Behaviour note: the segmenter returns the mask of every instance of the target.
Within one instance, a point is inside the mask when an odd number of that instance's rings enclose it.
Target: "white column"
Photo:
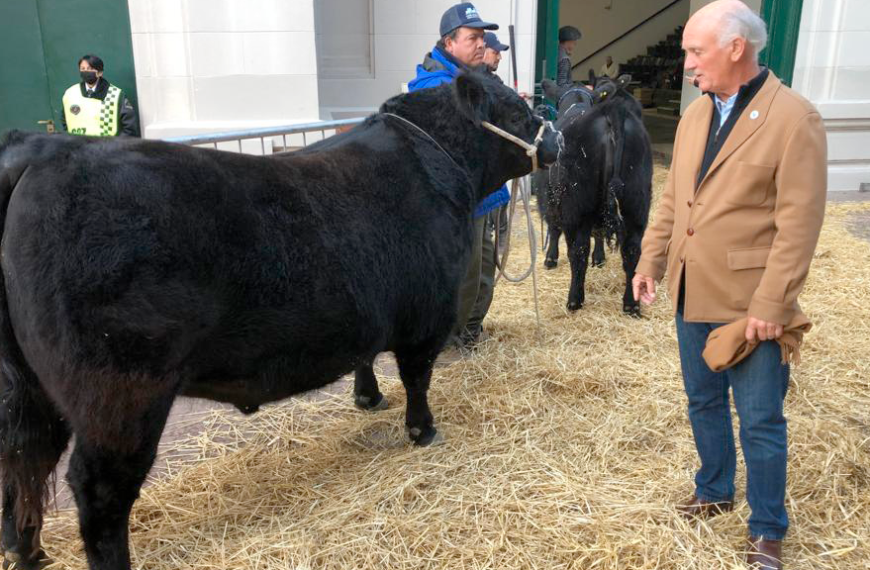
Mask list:
[[[317,120],[319,112],[314,34],[313,0],[129,0],[135,62],[144,137],[155,138],[186,134],[253,128]]]
[[[440,19],[445,10],[455,4],[456,0],[372,0],[373,46],[373,77],[320,77],[321,109],[323,118],[363,115],[376,110],[384,100],[401,92],[402,85],[415,77],[416,67],[433,48],[438,40]],[[501,42],[508,44],[508,24],[514,24],[516,28],[518,75],[520,91],[533,92],[537,0],[475,0],[474,4],[483,20],[500,24],[497,33]],[[498,72],[508,86],[513,84],[510,72],[509,52],[505,52]],[[331,17],[342,17],[339,13]]]
[[[870,184],[870,49],[870,3],[865,0],[804,0],[794,75],[793,87],[816,105],[823,117],[828,135],[829,179],[829,190],[859,190],[861,183]]]

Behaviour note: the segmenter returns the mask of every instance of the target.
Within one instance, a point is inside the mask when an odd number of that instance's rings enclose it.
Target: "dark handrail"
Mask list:
[[[669,4],[662,8],[655,13],[645,19],[605,45],[572,66],[572,70],[575,69],[590,59],[591,59],[614,44],[633,32],[683,0],[674,0]]]

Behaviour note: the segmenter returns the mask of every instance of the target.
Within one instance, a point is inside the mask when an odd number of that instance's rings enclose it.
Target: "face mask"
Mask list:
[[[80,71],[80,75],[83,81],[89,84],[94,84],[97,80],[97,76],[95,71]]]

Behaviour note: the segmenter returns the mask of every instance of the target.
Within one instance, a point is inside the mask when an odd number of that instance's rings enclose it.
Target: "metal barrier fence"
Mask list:
[[[363,122],[365,118],[347,119],[309,123],[287,126],[208,134],[167,138],[165,141],[193,146],[202,146],[222,150],[259,155],[267,155],[298,150]]]

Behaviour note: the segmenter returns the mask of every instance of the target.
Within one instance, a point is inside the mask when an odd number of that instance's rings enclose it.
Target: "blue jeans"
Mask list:
[[[720,324],[685,322],[680,309],[675,316],[685,390],[688,397],[688,412],[701,465],[695,477],[696,494],[700,499],[713,502],[732,500],[735,492],[736,455],[728,388],[732,391],[740,423],[740,439],[747,470],[747,499],[751,509],[749,524],[750,534],[780,541],[785,536],[788,526],[788,518],[785,508],[787,449],[787,428],[783,405],[789,382],[789,366],[781,364],[781,350],[775,341],[762,342],[748,358],[724,372],[714,373],[701,358],[708,334]]]

